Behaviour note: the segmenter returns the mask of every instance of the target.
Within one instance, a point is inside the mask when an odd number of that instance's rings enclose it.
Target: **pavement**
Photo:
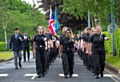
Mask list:
[[[35,66],[35,59],[32,58],[32,54],[31,57],[30,61],[24,62],[22,62],[22,67],[24,68],[20,69],[20,68],[16,70],[15,68],[14,70],[14,62],[13,60],[5,62],[0,63],[0,82],[120,82],[120,75],[116,73],[113,73],[113,72],[106,69],[105,69],[104,73],[104,77],[103,78],[95,79],[94,75],[83,66],[83,62],[82,61],[78,56],[79,55],[75,55],[75,61],[74,72],[74,76],[71,78],[65,79],[63,74],[62,63],[61,59],[59,58],[58,57],[50,67],[49,71],[48,72],[45,76],[46,77],[38,78],[37,78]]]

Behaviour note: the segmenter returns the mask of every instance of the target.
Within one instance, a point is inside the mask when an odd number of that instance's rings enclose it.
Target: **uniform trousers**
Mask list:
[[[93,52],[94,60],[94,70],[95,74],[98,74],[103,73],[105,66],[105,52],[104,48],[93,48]]]
[[[65,51],[63,50],[62,54],[61,58],[62,56],[62,63],[64,74],[64,75],[68,75],[68,74],[72,75],[73,74],[74,60],[74,55],[73,51]]]
[[[45,72],[45,64],[46,66],[45,62],[45,58],[46,60],[45,55],[45,47],[37,47],[36,50],[36,70],[38,75],[43,75]]]

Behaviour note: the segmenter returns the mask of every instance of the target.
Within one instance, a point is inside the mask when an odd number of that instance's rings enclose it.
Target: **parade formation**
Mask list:
[[[31,81],[36,82],[80,82],[78,81],[85,82],[120,82],[120,39],[120,27],[119,29],[120,23],[120,0],[0,0],[0,31],[1,35],[0,42],[0,82],[27,82]]]
[[[49,69],[49,66],[53,64],[51,63],[54,63],[54,60],[58,57],[62,59],[62,63],[64,75],[65,79],[66,78],[70,77],[71,78],[74,73],[74,53],[77,53],[79,56],[83,61],[83,65],[94,74],[95,78],[98,79],[100,74],[101,77],[104,77],[103,73],[105,66],[105,52],[104,41],[109,39],[110,38],[103,34],[102,33],[102,27],[99,25],[95,26],[97,27],[91,27],[93,28],[87,27],[80,33],[76,35],[78,36],[75,38],[73,37],[73,33],[71,29],[70,28],[65,26],[65,27],[62,28],[62,33],[60,36],[51,34],[48,29],[45,28],[41,26],[38,26],[37,30],[38,32],[39,33],[32,38],[34,39],[30,39],[30,38],[26,32],[23,37],[22,34],[19,34],[19,29],[17,28],[15,28],[15,35],[14,33],[11,37],[10,45],[10,49],[13,47],[14,55],[15,70],[16,69],[18,69],[18,63],[20,68],[22,68],[21,60],[22,60],[21,52],[22,48],[22,44],[23,46],[24,55],[23,56],[24,62],[26,62],[26,56],[25,51],[27,51],[28,57],[28,61],[30,61],[29,56],[30,58],[29,51],[29,43],[30,41],[33,45],[32,44],[33,54],[33,58],[35,58],[36,70],[38,77],[39,78],[44,77],[47,73]],[[17,57],[19,58],[19,62],[17,62]],[[12,45],[13,42],[13,46]]]

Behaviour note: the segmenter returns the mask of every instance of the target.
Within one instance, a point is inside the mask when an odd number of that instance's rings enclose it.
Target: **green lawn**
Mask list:
[[[120,57],[118,56],[112,56],[112,54],[107,54],[106,57],[106,62],[110,64],[115,67],[120,69]]]
[[[13,52],[0,52],[0,59],[7,59],[13,57]]]

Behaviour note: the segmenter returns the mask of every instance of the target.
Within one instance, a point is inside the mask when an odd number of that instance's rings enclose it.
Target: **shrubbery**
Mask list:
[[[6,46],[5,42],[0,42],[0,51],[5,51],[6,50],[5,46]]]
[[[120,55],[120,29],[118,29],[114,32],[115,36],[115,45],[116,53],[119,57]]]
[[[120,56],[120,29],[117,29],[114,33],[114,41],[116,53],[117,56]],[[111,54],[112,52],[112,36],[107,32],[102,33],[104,34],[109,37],[110,37],[110,40],[106,41],[105,42],[105,48],[107,53]]]
[[[111,54],[112,52],[112,45],[111,41],[112,41],[111,35],[107,32],[102,33],[104,34],[111,39],[107,41],[105,41],[105,46],[106,52]]]

